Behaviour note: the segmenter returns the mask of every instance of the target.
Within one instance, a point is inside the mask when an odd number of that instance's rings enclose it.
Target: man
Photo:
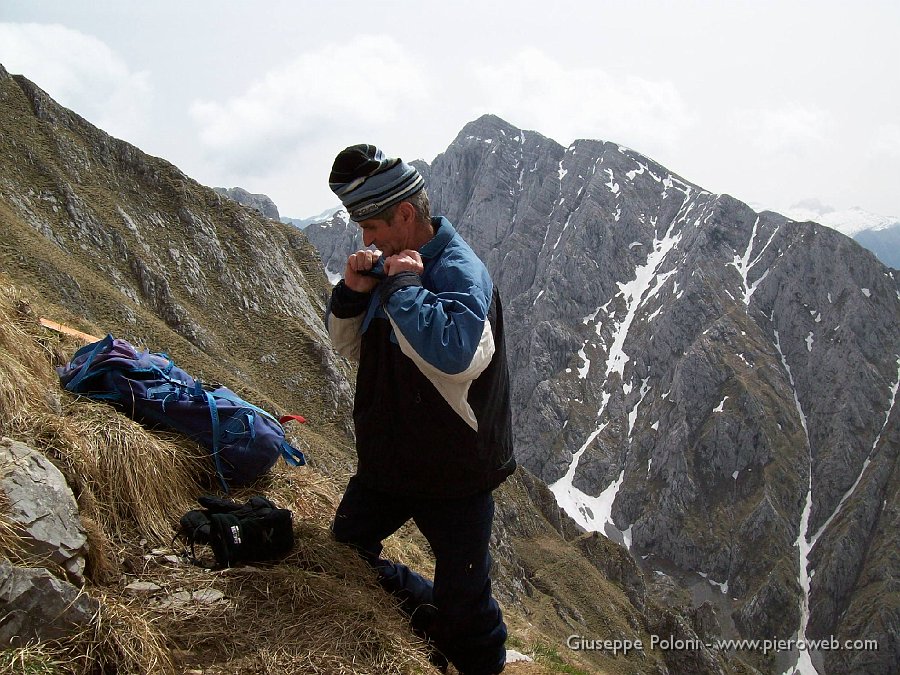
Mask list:
[[[325,322],[336,350],[359,362],[354,409],[358,465],[338,508],[332,530],[337,540],[351,545],[377,570],[382,586],[398,598],[413,627],[464,675],[501,672],[504,668],[506,629],[500,609],[491,594],[489,545],[494,508],[491,491],[514,471],[508,379],[500,298],[485,267],[446,218],[431,218],[423,179],[416,169],[398,159],[387,158],[373,145],[348,146],[336,159],[328,182],[361,230],[364,244],[378,250],[361,250],[349,256],[342,279],[333,290]],[[382,541],[412,518],[431,546],[436,563],[433,583],[402,565],[381,558]]]

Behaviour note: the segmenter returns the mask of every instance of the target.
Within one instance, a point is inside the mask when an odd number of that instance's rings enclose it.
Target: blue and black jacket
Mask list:
[[[494,488],[514,471],[508,373],[500,297],[484,265],[446,218],[434,218],[435,236],[419,250],[425,267],[422,276],[407,271],[385,278],[372,293],[357,293],[340,282],[333,290],[325,320],[336,351],[359,362],[354,410],[358,459],[357,477],[371,488],[414,496],[433,497],[463,496]]]

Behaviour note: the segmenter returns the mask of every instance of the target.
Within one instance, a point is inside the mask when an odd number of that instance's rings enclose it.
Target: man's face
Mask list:
[[[367,247],[373,245],[384,253],[384,257],[389,257],[406,249],[406,234],[395,217],[388,221],[378,218],[371,218],[357,222],[362,231],[363,244]]]

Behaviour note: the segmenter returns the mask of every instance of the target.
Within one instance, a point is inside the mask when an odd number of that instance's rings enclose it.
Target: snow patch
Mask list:
[[[728,594],[728,582],[717,582],[713,580],[705,573],[699,572],[698,574],[702,577],[709,583],[714,586],[718,587],[723,594]]]
[[[583,366],[578,368],[579,379],[585,379],[589,371],[591,363],[584,350],[586,343],[578,352],[578,356],[582,358],[584,362]]]
[[[598,307],[594,312],[586,316],[582,319],[583,325],[587,325],[592,322],[595,321],[597,316],[603,307]]]
[[[609,176],[610,179],[609,182],[604,184],[610,191],[613,195],[618,195],[620,190],[619,185],[614,179],[614,175],[611,169],[608,168],[604,170]]]
[[[572,214],[570,213],[566,220],[557,240],[553,246],[554,251],[557,248],[564,234],[568,227],[572,217]],[[560,199],[560,206],[564,200],[565,199]]]
[[[812,459],[807,420],[799,400],[794,378],[781,346],[779,332],[774,330],[775,346],[787,374],[793,392],[795,404],[805,435],[808,456],[807,475],[807,491],[798,534],[795,544],[799,554],[799,569],[798,580],[803,592],[800,601],[801,620],[796,639],[805,641],[809,622],[809,603],[810,589],[809,558],[814,542],[808,536],[809,523],[812,504],[812,473],[811,469]],[[808,651],[800,650],[795,672],[799,672],[803,675],[817,675]]]
[[[630,359],[623,349],[624,343],[638,310],[658,293],[668,278],[675,273],[675,269],[663,274],[659,270],[668,254],[681,240],[681,233],[674,234],[674,228],[679,219],[675,218],[662,239],[654,239],[652,251],[648,256],[645,264],[636,268],[634,278],[628,283],[617,283],[620,293],[625,299],[627,306],[626,316],[614,329],[613,341],[607,359],[606,377],[615,372],[623,378],[625,365]]]
[[[594,497],[583,492],[573,485],[574,476],[581,457],[587,448],[606,427],[608,423],[603,423],[587,437],[586,441],[574,455],[566,474],[553,484],[549,486],[561,508],[580,525],[586,530],[598,532],[606,536],[605,530],[607,525],[614,527],[611,516],[613,503],[624,478],[624,469],[620,472],[619,476],[598,495]],[[597,415],[598,420],[606,408],[610,398],[610,393],[604,393]]]
[[[862,293],[865,297],[869,298],[871,297],[871,293],[870,289],[866,288],[861,288]]]
[[[714,414],[715,413],[722,413],[724,410],[724,405],[726,401],[727,401],[729,397],[725,396],[717,407],[713,409]]]
[[[738,257],[737,253],[735,250],[734,260],[729,264],[735,268],[741,276],[743,284],[743,300],[746,307],[749,307],[750,301],[753,295],[760,284],[764,280],[768,274],[769,270],[766,270],[757,280],[750,284],[748,279],[750,271],[755,267],[771,243],[778,231],[778,227],[774,230],[766,243],[760,250],[758,254],[752,262],[750,260],[753,251],[759,223],[759,217],[757,217],[751,233],[747,248],[742,257]]]
[[[648,384],[649,378],[642,380],[642,383],[640,391],[640,398],[628,415],[629,424],[628,435],[629,441],[631,438],[632,432],[636,421],[639,407],[650,388]]]

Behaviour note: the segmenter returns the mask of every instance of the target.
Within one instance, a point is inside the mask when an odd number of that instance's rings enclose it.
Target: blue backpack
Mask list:
[[[226,387],[207,388],[175,365],[168,355],[161,353],[139,352],[127,341],[107,335],[104,339],[81,348],[67,365],[57,369],[62,384],[67,391],[110,403],[135,420],[151,426],[160,426],[182,433],[210,450],[222,486],[228,493],[228,483],[245,486],[271,469],[281,455],[291,466],[305,465],[304,454],[286,442],[282,423],[289,419],[305,420],[298,416],[286,416],[279,419],[242,399]]]

